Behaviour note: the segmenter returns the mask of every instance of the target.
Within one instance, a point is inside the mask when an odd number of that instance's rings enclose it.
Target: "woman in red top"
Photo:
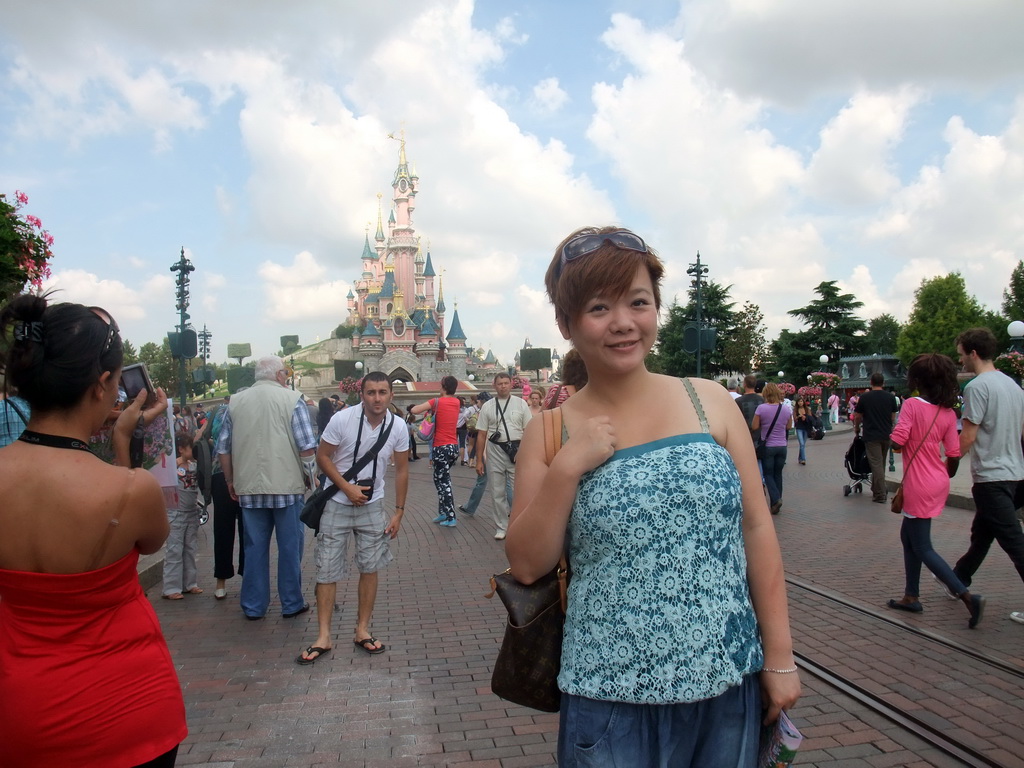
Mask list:
[[[457,524],[453,494],[451,485],[450,468],[458,459],[458,446],[457,427],[460,411],[460,403],[458,398],[454,396],[458,383],[454,376],[446,376],[441,380],[442,396],[412,407],[411,412],[417,414],[433,411],[435,423],[433,435],[433,478],[439,499],[438,516],[432,521],[446,527],[455,527]]]
[[[32,406],[28,428],[16,442],[0,450],[0,644],[0,762],[7,768],[46,766],[109,768],[173,766],[178,745],[187,734],[181,689],[155,613],[140,586],[137,573],[138,555],[157,552],[169,533],[162,491],[151,473],[107,464],[88,451],[89,437],[101,427],[118,398],[124,348],[116,324],[105,310],[67,303],[48,306],[47,298],[28,295],[15,298],[0,313],[0,333],[12,342],[3,365],[6,378]],[[129,442],[136,424],[151,422],[168,404],[161,390],[154,405],[143,412],[144,390],[119,416],[112,435],[118,463],[127,464]]]

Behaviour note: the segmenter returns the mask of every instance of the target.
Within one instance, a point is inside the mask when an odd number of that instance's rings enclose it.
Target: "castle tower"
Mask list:
[[[419,186],[419,178],[407,157],[404,133],[388,137],[399,142],[398,162],[392,178],[392,203],[385,223],[382,203],[383,195],[378,194],[377,225],[373,244],[369,239],[367,231],[361,256],[363,269],[361,279],[354,283],[354,296],[348,304],[349,324],[354,325],[353,346],[388,374],[401,370],[423,381],[435,381],[453,369],[461,379],[466,376],[467,365],[464,335],[460,329],[447,341],[445,336],[446,324],[443,289],[428,247],[424,249],[414,227],[413,218]],[[445,361],[443,352],[454,344],[458,349],[455,370],[451,366],[452,357]],[[434,279],[438,278],[436,301]]]
[[[450,364],[451,374],[461,381],[467,378],[467,359],[466,336],[462,329],[456,304],[453,314],[451,329],[446,338],[448,345],[447,353]]]

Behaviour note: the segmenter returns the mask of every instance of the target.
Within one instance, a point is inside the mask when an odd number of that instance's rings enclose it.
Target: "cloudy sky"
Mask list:
[[[994,309],[1024,246],[1024,4],[1017,0],[864,0],[854,4],[812,0],[512,0],[379,0],[220,0],[49,0],[4,4],[0,46],[0,191],[28,193],[28,207],[56,237],[53,281],[67,299],[108,307],[135,345],[160,339],[176,322],[172,265],[183,245],[194,264],[191,318],[212,332],[215,359],[225,359],[227,343],[251,342],[256,356],[277,350],[281,334],[298,334],[303,345],[324,337],[345,317],[345,293],[360,273],[364,228],[376,219],[377,193],[388,199],[399,146],[386,135],[402,129],[421,184],[414,219],[472,344],[489,348],[507,362],[528,335],[534,345],[564,348],[543,293],[542,274],[558,240],[580,225],[617,223],[639,231],[667,261],[666,297],[686,294],[686,268],[699,250],[712,279],[733,285],[733,298],[761,305],[771,335],[795,324],[785,311],[806,304],[819,281],[834,279],[864,302],[865,319],[888,311],[904,321],[921,279],[959,269],[978,299]]]

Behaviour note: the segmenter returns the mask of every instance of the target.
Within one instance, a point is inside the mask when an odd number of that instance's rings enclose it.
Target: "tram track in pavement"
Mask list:
[[[886,690],[883,683],[869,677],[860,682],[842,671],[844,664],[823,660],[812,653],[801,651],[794,654],[801,670],[817,678],[935,749],[967,766],[1006,768],[1009,764],[988,753],[999,751],[992,748],[984,749],[982,739],[959,738],[956,733],[961,730],[924,706],[914,711],[900,704],[907,697],[906,685],[893,678],[892,690]],[[975,667],[974,676],[978,679],[991,679],[997,676],[1008,682],[1024,683],[1024,667],[994,656],[931,630],[919,628],[827,589],[788,576],[786,584],[814,600],[822,601],[873,625],[880,625],[878,630],[856,640],[860,650],[875,639],[879,642],[876,658],[884,659],[885,633],[896,633],[905,638],[909,636],[922,651],[950,654],[952,660],[967,660]],[[922,679],[920,689],[926,689],[930,685]],[[892,696],[897,687],[905,688],[896,696]],[[930,692],[933,697],[940,688],[936,686]]]

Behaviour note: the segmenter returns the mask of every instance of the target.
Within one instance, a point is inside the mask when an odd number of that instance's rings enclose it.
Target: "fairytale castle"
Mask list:
[[[382,370],[392,378],[414,381],[437,381],[449,374],[461,380],[467,379],[467,362],[474,367],[497,367],[490,352],[485,361],[467,361],[470,355],[456,306],[447,325],[442,282],[435,270],[429,250],[425,255],[412,221],[420,180],[407,162],[404,134],[400,140],[399,161],[392,181],[393,197],[385,232],[379,195],[376,233],[371,247],[368,228],[361,258],[363,272],[347,295],[347,325],[352,327],[352,353],[364,361],[366,371]],[[435,278],[438,282],[435,298]]]

